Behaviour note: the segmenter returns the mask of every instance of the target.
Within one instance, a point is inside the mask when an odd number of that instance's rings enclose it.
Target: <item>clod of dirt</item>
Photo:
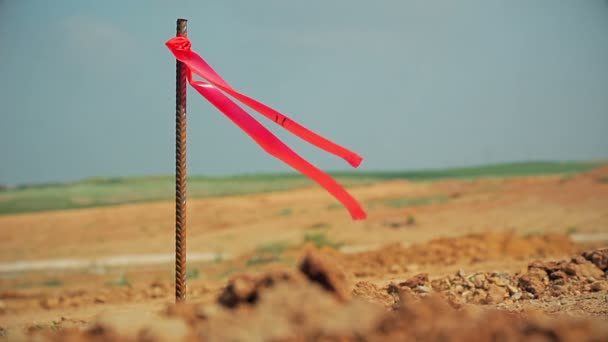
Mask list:
[[[294,283],[302,281],[302,278],[296,273],[285,271],[273,271],[263,275],[239,274],[230,279],[227,285],[218,297],[219,304],[229,308],[235,308],[241,304],[255,304],[260,297],[260,292],[266,289],[274,286],[279,283],[286,282],[290,282]]]
[[[547,273],[541,268],[531,265],[527,273],[523,275],[519,278],[518,286],[525,291],[537,296],[543,293],[546,287],[549,283],[549,279]]]
[[[347,300],[350,296],[345,274],[339,270],[335,264],[324,255],[319,253],[317,249],[310,247],[305,252],[299,266],[299,273],[288,271],[271,271],[263,275],[241,274],[235,276],[229,280],[227,285],[218,297],[219,304],[229,308],[235,308],[242,304],[254,304],[258,302],[263,291],[276,285],[282,283],[286,283],[295,284],[309,281],[317,284],[340,300]]]
[[[401,283],[399,283],[399,286],[403,286],[408,287],[412,289],[414,289],[420,286],[424,286],[428,285],[429,281],[428,274],[424,273],[421,273]]]
[[[298,284],[282,283],[266,290],[257,304],[248,311],[238,310],[227,310],[210,319],[205,325],[200,326],[196,335],[204,340],[215,341],[307,341],[330,340],[349,340],[340,338],[347,336],[364,336],[367,332],[371,331],[385,312],[383,308],[361,300],[341,301],[332,293],[313,283],[306,281]]]
[[[568,261],[550,262],[533,262],[528,267],[528,272],[519,277],[519,285],[523,290],[538,296],[545,293],[549,296],[555,296],[592,291],[592,287],[601,290],[602,286],[606,281],[604,272],[591,262],[581,255],[579,255]],[[599,256],[596,260],[601,260],[601,249],[591,252],[587,252],[582,255]],[[591,285],[600,280],[600,284],[596,285]]]
[[[309,247],[306,251],[304,256],[300,263],[299,270],[311,281],[319,284],[326,290],[334,294],[338,299],[343,300],[349,299],[350,295],[345,274],[336,266],[335,261],[329,259],[324,255],[319,252],[315,249]]]
[[[608,248],[604,248],[602,249],[598,249],[596,250],[583,253],[583,257],[591,262],[604,272],[608,271]]]
[[[386,289],[382,289],[373,283],[366,281],[361,281],[356,283],[352,291],[353,297],[362,299],[368,302],[379,303],[386,307],[390,307],[395,303],[395,299],[394,295],[397,291],[390,292]]]

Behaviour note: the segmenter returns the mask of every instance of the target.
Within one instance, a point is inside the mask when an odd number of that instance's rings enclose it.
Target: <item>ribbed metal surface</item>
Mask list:
[[[176,65],[176,231],[176,284],[175,288],[176,302],[180,302],[185,301],[186,297],[186,214],[186,178],[187,174],[186,167],[187,116],[186,115],[186,66],[177,60]],[[187,19],[177,19],[177,36],[187,36]]]

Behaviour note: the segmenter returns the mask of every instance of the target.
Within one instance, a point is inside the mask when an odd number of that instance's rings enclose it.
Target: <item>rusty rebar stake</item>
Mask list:
[[[184,64],[176,60],[176,228],[175,232],[176,240],[176,260],[175,264],[176,268],[175,289],[176,302],[182,302],[186,300],[186,269],[187,265],[186,260],[186,177],[187,173],[186,156],[187,128],[186,103],[186,68]],[[177,19],[177,25],[176,36],[187,36],[187,19]]]

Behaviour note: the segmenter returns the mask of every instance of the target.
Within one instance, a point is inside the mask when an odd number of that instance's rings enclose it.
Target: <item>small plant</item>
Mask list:
[[[289,247],[286,243],[282,242],[272,242],[274,243],[263,244],[256,247],[256,254],[247,260],[246,266],[251,266],[273,262],[282,260],[281,256],[284,251]]]
[[[416,223],[416,219],[413,215],[409,214],[407,217],[406,224],[409,225],[415,225]]]
[[[329,210],[334,210],[342,208],[342,205],[338,203],[334,203],[330,204],[327,208]]]
[[[188,269],[186,273],[186,279],[196,279],[200,276],[199,271],[197,268],[191,269],[193,268],[189,269]]]
[[[125,275],[121,275],[118,279],[106,283],[106,285],[113,286],[120,286],[118,287],[127,286],[131,286],[131,285],[128,279]]]
[[[41,324],[37,324],[30,326],[28,329],[28,331],[32,332],[39,331],[46,329],[47,327]]]
[[[289,216],[293,214],[293,210],[290,208],[283,208],[279,213],[280,216]]]
[[[236,267],[230,267],[219,274],[218,273],[217,278],[221,279],[229,276],[239,271],[241,271],[241,269]]]
[[[578,232],[578,228],[575,226],[569,226],[566,231],[567,235],[571,235],[576,233]]]
[[[53,330],[60,330],[61,328],[61,321],[54,321],[56,320],[52,321],[52,324],[50,328]]]
[[[263,244],[256,247],[256,252],[260,254],[266,254],[279,255],[283,253],[289,247],[286,243],[282,242],[273,242],[271,243]]]
[[[330,225],[327,223],[323,222],[320,222],[313,224],[307,227],[307,229],[313,229],[311,230],[318,229],[326,229],[330,228]]]
[[[434,197],[411,198],[405,198],[389,199],[382,202],[387,206],[394,208],[408,207],[415,206],[420,206],[441,203],[445,202],[449,199],[445,196],[432,196]]]
[[[61,281],[56,279],[51,279],[42,283],[43,286],[48,287],[55,287],[62,286],[65,284]]]
[[[247,260],[246,265],[247,266],[255,266],[257,265],[269,263],[281,260],[279,256],[274,255],[270,255],[256,254]]]
[[[223,262],[224,262],[224,257],[222,253],[218,252],[217,252],[214,257],[214,262],[215,264],[219,264]]]
[[[525,234],[526,237],[539,236],[543,235],[543,231],[540,229],[533,229],[529,231]]]
[[[306,234],[304,237],[304,243],[311,243],[313,244],[318,248],[326,246],[337,249],[344,245],[343,244],[342,242],[338,242],[332,241],[323,233],[319,233],[315,234]]]

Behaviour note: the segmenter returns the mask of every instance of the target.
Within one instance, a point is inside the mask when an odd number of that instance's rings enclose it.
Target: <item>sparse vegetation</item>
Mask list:
[[[334,210],[339,209],[343,207],[340,203],[334,203],[330,204],[327,208],[329,210]]]
[[[323,222],[317,222],[319,223],[315,223],[307,227],[307,229],[316,230],[320,230],[329,229],[330,227],[331,226],[327,223]]]
[[[131,286],[131,284],[127,277],[125,275],[121,275],[120,277],[112,281],[106,283],[106,285],[111,286],[116,286],[120,287],[125,286]]]
[[[174,199],[174,178],[170,176],[151,176],[147,177],[113,178],[91,178],[71,183],[55,183],[24,185],[6,189],[0,192],[0,214],[5,214],[40,211],[103,206]],[[382,172],[329,172],[342,184],[346,186],[368,184],[389,179],[405,179],[411,181],[430,181],[449,178],[462,179],[473,179],[485,177],[501,177],[524,176],[547,174],[561,174],[568,175],[586,171],[602,164],[595,162],[521,162],[473,167],[432,170]],[[262,174],[222,177],[193,176],[188,178],[188,186],[189,198],[214,197],[289,190],[314,185],[312,181],[301,175],[294,173],[287,174]],[[327,209],[341,209],[340,203],[331,203]],[[285,211],[283,215],[288,215],[292,212]]]
[[[200,274],[198,269],[196,268],[189,268],[186,272],[186,279],[195,279],[199,278]]]
[[[64,284],[64,282],[60,280],[56,279],[52,279],[45,281],[42,285],[46,287],[54,287],[63,286]]]
[[[273,243],[263,244],[256,247],[256,252],[261,254],[265,254],[280,255],[286,250],[290,247],[288,244],[284,242],[271,242]]]
[[[293,214],[293,210],[290,208],[283,208],[279,213],[280,216],[289,216]]]
[[[306,234],[303,239],[304,243],[310,243],[314,244],[317,248],[323,247],[325,246],[337,249],[344,245],[344,243],[330,240],[324,233],[317,233],[313,234]]]
[[[412,215],[411,214],[407,216],[406,224],[409,225],[415,225],[417,221],[416,222],[416,218]]]
[[[252,266],[278,261],[282,261],[282,255],[286,249],[290,248],[286,243],[280,242],[271,243],[260,245],[256,247],[256,254],[249,258],[246,263],[246,266]]]
[[[578,232],[578,228],[575,226],[569,226],[566,231],[567,234],[570,235],[574,234]]]
[[[25,288],[46,287],[56,287],[63,286],[64,282],[60,280],[56,279],[51,279],[41,282],[30,282],[20,283],[14,286],[17,288]]]
[[[383,200],[383,204],[390,207],[397,208],[415,206],[427,205],[431,204],[444,203],[449,199],[445,196],[431,196],[433,197],[411,198],[403,198],[391,199]]]

